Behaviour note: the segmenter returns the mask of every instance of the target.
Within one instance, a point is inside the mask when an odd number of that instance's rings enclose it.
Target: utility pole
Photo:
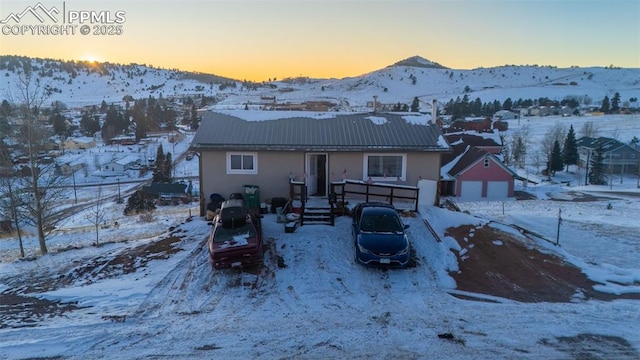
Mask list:
[[[587,152],[587,158],[585,170],[585,186],[588,185],[589,166],[590,162],[591,149],[588,149]]]
[[[75,171],[73,171],[72,176],[73,182],[74,196],[75,200],[75,204],[77,204],[77,195],[76,186],[75,175]]]
[[[118,177],[117,181],[118,189],[118,194],[117,203],[122,203],[120,188],[120,180]]]
[[[557,232],[556,245],[559,246],[560,232],[560,228],[562,221],[561,213],[561,209],[560,207],[558,215],[558,219]]]
[[[610,190],[612,190],[613,179],[612,166],[612,161],[613,161],[611,152],[608,153],[609,161],[609,180]]]

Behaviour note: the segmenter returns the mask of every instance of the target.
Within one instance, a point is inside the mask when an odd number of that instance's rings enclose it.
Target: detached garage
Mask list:
[[[442,190],[441,195],[446,196],[455,196],[461,201],[503,200],[514,197],[514,179],[516,175],[514,171],[505,166],[496,156],[485,151],[471,146],[468,146],[465,151],[443,167],[441,173]]]

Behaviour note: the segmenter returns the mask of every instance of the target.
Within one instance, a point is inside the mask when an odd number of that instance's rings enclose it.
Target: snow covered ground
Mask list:
[[[11,308],[9,293],[48,303],[52,314],[36,314],[26,307],[13,316],[3,316],[0,325],[0,358],[13,359],[38,358],[149,358],[240,359],[251,358],[284,359],[355,358],[558,359],[640,359],[640,314],[637,300],[619,299],[608,301],[576,299],[568,303],[526,303],[474,293],[475,301],[452,296],[459,293],[450,272],[458,271],[458,259],[452,250],[461,251],[455,240],[444,234],[450,226],[487,224],[520,236],[509,224],[525,227],[551,240],[535,239],[536,248],[557,254],[581,269],[589,278],[600,283],[595,289],[609,294],[640,293],[639,228],[640,193],[636,178],[628,177],[609,186],[585,186],[545,183],[523,189],[537,196],[537,200],[497,202],[458,203],[469,215],[434,207],[421,207],[418,218],[405,217],[419,265],[411,269],[385,271],[355,264],[349,217],[339,217],[335,226],[304,226],[288,234],[273,214],[265,214],[263,221],[266,242],[265,265],[261,271],[212,271],[204,244],[211,227],[197,215],[196,204],[159,208],[152,223],[142,222],[139,217],[121,217],[123,204],[110,204],[110,219],[118,219],[120,226],[101,230],[102,246],[93,246],[95,234],[82,214],[75,215],[49,245],[56,251],[29,261],[16,260],[17,240],[0,238],[0,314]],[[628,118],[603,117],[602,135],[620,128],[620,136],[638,135],[638,127]],[[559,121],[573,122],[577,132],[582,118],[536,118],[536,140]],[[428,219],[444,242],[436,242],[421,220]],[[560,229],[560,246],[555,246],[559,209],[563,219]],[[37,241],[27,238],[27,248],[33,256],[37,250]],[[577,179],[579,174],[561,172],[556,180]],[[182,163],[187,172],[198,163],[194,161]],[[589,195],[592,201],[573,201]],[[67,304],[72,310],[56,312]]]

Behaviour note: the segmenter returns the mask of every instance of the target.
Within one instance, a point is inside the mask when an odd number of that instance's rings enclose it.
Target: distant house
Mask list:
[[[93,175],[105,177],[112,176],[121,176],[125,174],[126,166],[124,163],[117,161],[111,161],[102,165],[100,170]]]
[[[487,118],[467,120],[458,120],[454,121],[449,130],[456,131],[475,131],[479,133],[482,132],[491,132],[492,124],[492,120],[487,117]]]
[[[638,168],[640,160],[640,154],[639,149],[635,149],[631,146],[623,143],[614,139],[603,137],[594,138],[590,137],[582,137],[576,141],[579,157],[578,165],[587,169],[591,166],[590,162],[599,147],[602,148],[604,158],[603,163],[606,172],[612,174],[627,174],[634,175],[638,173]]]
[[[451,150],[437,126],[427,123],[425,116],[378,113],[324,113],[318,118],[317,114],[301,112],[297,113],[264,111],[260,112],[237,111],[231,114],[212,112],[204,114],[201,124],[194,137],[190,149],[199,153],[202,202],[209,201],[209,195],[216,193],[226,196],[232,193],[240,192],[246,183],[258,186],[262,200],[277,197],[289,198],[289,180],[304,181],[308,195],[325,196],[329,195],[330,183],[347,179],[380,182],[397,183],[416,186],[421,179],[437,182],[439,178],[440,160],[441,154]],[[252,113],[270,120],[254,121],[250,118]],[[434,187],[433,204],[436,196]]]
[[[554,108],[550,106],[532,106],[527,109],[527,115],[530,116],[546,116],[553,115],[554,111]]]
[[[480,137],[471,135],[451,135],[446,138],[453,147],[453,153],[444,156],[441,174],[440,195],[455,197],[462,201],[499,200],[514,198],[514,181],[517,176],[515,172],[502,163],[498,156],[501,146],[490,139],[484,139]]]
[[[87,149],[96,147],[96,143],[95,138],[91,137],[78,137],[76,138],[68,138],[61,143],[61,150]]]
[[[126,135],[119,135],[110,139],[108,143],[112,145],[132,145],[136,144],[136,138],[134,134],[128,134]]]
[[[143,186],[142,190],[145,195],[158,200],[160,204],[165,205],[163,204],[176,203],[190,199],[190,186],[183,183],[152,183],[151,185]]]
[[[74,162],[63,163],[65,164],[58,165],[57,170],[59,174],[64,176],[68,176],[74,173],[78,170],[85,168],[87,166],[85,162],[81,160],[78,160]]]
[[[466,147],[470,145],[493,154],[500,154],[502,151],[502,145],[496,142],[495,140],[478,135],[462,133],[458,133],[454,134],[446,134],[445,138],[452,147],[454,152],[443,156],[443,164],[448,162],[464,151]]]
[[[506,120],[517,119],[519,116],[519,114],[509,110],[500,110],[495,113],[493,117],[496,119],[501,120]]]

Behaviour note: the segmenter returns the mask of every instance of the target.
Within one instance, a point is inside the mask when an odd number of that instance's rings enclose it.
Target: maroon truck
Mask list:
[[[210,261],[214,269],[251,266],[262,264],[263,260],[263,240],[261,224],[261,215],[256,212],[246,210],[243,200],[238,199],[224,201],[219,211],[213,220],[213,228],[208,243]]]

